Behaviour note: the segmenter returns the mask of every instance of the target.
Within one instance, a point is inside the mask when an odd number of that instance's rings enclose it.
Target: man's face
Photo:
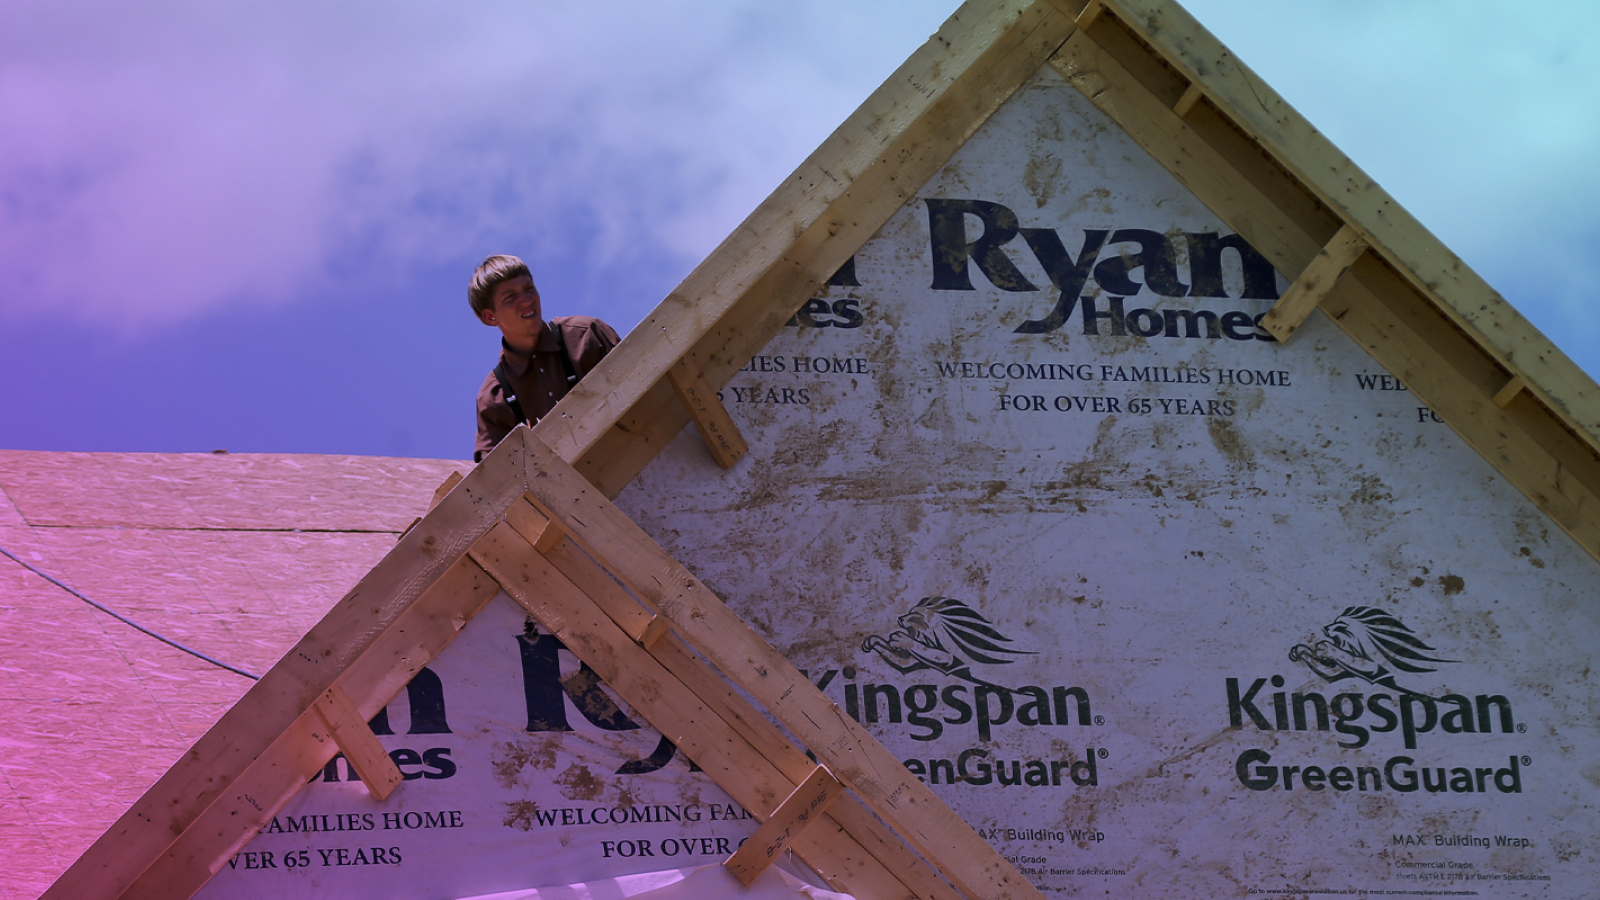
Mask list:
[[[530,276],[522,275],[500,282],[493,291],[491,308],[480,315],[484,322],[501,330],[509,346],[521,352],[529,352],[536,344],[543,326],[541,315],[540,296]]]

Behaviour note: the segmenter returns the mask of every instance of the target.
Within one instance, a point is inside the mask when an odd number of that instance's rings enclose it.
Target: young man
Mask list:
[[[520,422],[534,423],[550,411],[578,380],[592,370],[620,340],[614,330],[604,322],[585,315],[542,320],[540,296],[525,263],[515,256],[495,255],[480,263],[469,284],[469,302],[476,316],[486,325],[501,329],[501,360],[484,382],[477,395],[477,435],[473,459],[479,461]]]

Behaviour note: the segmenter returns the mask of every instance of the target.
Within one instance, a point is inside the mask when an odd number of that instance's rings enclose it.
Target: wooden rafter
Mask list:
[[[762,752],[731,728],[718,727],[724,722],[715,710],[650,652],[639,646],[591,597],[507,524],[491,530],[471,553],[539,623],[594,669],[603,680],[658,730],[672,736],[677,746],[740,804],[764,820],[803,777],[791,780]],[[935,896],[953,900],[953,892],[923,894],[914,887],[940,884],[931,872],[895,868],[880,858],[881,849],[896,839],[884,833],[878,841],[858,839],[840,824],[826,833],[802,834],[793,849],[836,888],[869,896]],[[686,665],[703,666],[685,647],[679,655]],[[902,851],[894,862],[903,865],[915,859]],[[752,726],[760,717],[758,713],[744,718]]]
[[[353,700],[340,684],[335,683],[316,700],[313,707],[326,726],[329,734],[374,799],[381,801],[387,798],[403,779],[400,771],[357,708]]]
[[[1305,268],[1290,288],[1263,317],[1262,324],[1278,341],[1286,343],[1299,328],[1312,311],[1318,307],[1367,247],[1366,243],[1355,229],[1346,224]]]
[[[703,371],[687,357],[678,361],[668,372],[669,383],[697,429],[711,454],[721,468],[730,469],[748,450],[748,446],[721,401],[715,389],[706,381]]]
[[[830,773],[825,766],[818,766],[771,814],[760,827],[724,864],[742,884],[749,886],[786,851],[802,831],[819,820],[845,791],[845,786]]]

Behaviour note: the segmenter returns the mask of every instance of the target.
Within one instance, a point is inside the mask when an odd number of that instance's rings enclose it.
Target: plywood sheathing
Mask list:
[[[264,672],[394,545],[398,532],[424,510],[438,481],[468,463],[348,457],[80,454],[0,451],[0,545],[90,597],[172,638],[246,670]],[[0,898],[35,898],[242,696],[252,683],[137,632],[5,558],[0,556],[0,848]]]
[[[6,491],[22,516],[32,526],[137,526],[149,528],[332,531],[400,531],[417,515],[412,506],[417,485],[431,482],[430,488],[465,464],[430,460],[387,460],[375,467],[369,457],[251,454],[131,454],[37,453],[0,451],[0,471],[6,472]],[[214,492],[219,483],[229,486],[225,495]]]

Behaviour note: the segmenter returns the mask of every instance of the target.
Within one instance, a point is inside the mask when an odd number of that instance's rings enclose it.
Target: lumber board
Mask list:
[[[1079,29],[1088,29],[1092,27],[1100,16],[1105,10],[1104,0],[1090,0],[1076,17],[1075,22]]]
[[[1311,229],[1323,224],[1299,210],[1287,210],[1260,185],[1259,175],[1242,172],[1233,163],[1249,157],[1224,155],[1082,31],[1067,41],[1052,61],[1055,69],[1121,126],[1214,212],[1285,272],[1303,272],[1324,248]],[[1506,424],[1525,438],[1503,447],[1481,432],[1482,422],[1454,422],[1467,408],[1415,383],[1375,353],[1375,359],[1400,378],[1527,496],[1553,516],[1589,552],[1600,559],[1600,544],[1577,537],[1583,526],[1573,520],[1573,505],[1563,503],[1548,468],[1551,458],[1559,462],[1562,481],[1577,481],[1588,491],[1600,491],[1600,465],[1590,444],[1547,407],[1531,402],[1532,393],[1523,393],[1507,410]],[[1393,314],[1410,319],[1408,327],[1449,371],[1439,373],[1440,385],[1469,393],[1460,399],[1488,405],[1507,381],[1507,369],[1483,352],[1462,327],[1431,303],[1432,322],[1406,296],[1424,297],[1390,265],[1372,254],[1363,254],[1341,284],[1353,282],[1362,290],[1398,305]]]
[[[691,364],[691,357],[684,357],[668,373],[668,379],[676,395],[689,414],[713,458],[722,469],[731,469],[748,450],[748,445],[733,422],[715,389],[710,386],[699,367]]]
[[[636,641],[644,648],[648,650],[653,648],[656,643],[663,637],[670,632],[670,621],[667,617],[657,614],[651,618],[644,630],[637,636]]]
[[[398,767],[384,749],[349,695],[339,684],[335,683],[316,700],[313,706],[325,725],[327,733],[338,747],[374,799],[381,801],[387,798],[403,779]]]
[[[458,471],[451,471],[436,489],[433,494],[428,507],[431,511],[452,489],[464,479],[464,475]]]
[[[508,525],[502,524],[486,533],[469,553],[538,621],[590,666],[612,689],[699,766],[738,803],[759,816],[789,794],[803,778],[791,780],[725,722],[693,692],[619,628],[585,593]],[[837,889],[863,896],[917,897],[898,877],[844,832],[819,829],[799,836],[793,849]]]
[[[230,846],[248,837],[249,830],[221,828],[210,834],[189,833],[204,814],[221,801],[241,803],[231,788],[311,707],[317,697],[346,675],[352,664],[398,636],[406,643],[452,638],[464,620],[454,613],[442,620],[429,616],[434,603],[416,602],[427,595],[447,601],[457,579],[444,578],[468,548],[523,491],[525,474],[520,435],[512,435],[415,527],[148,791],[81,856],[44,895],[49,900],[119,896],[138,881],[149,881],[144,868],[156,859],[170,859],[175,843],[201,839],[210,849],[189,853],[186,859],[214,859],[214,845]],[[397,671],[401,658],[382,661],[385,671]],[[384,704],[406,682],[403,678],[381,699]],[[361,701],[369,699],[347,682],[346,689]]]
[[[751,837],[723,863],[742,884],[748,887],[785,852],[796,837],[808,826],[815,823],[844,792],[844,786],[823,766],[817,766],[809,776],[776,808]]]
[[[596,549],[583,546],[544,510],[536,508],[530,498],[525,496],[506,510],[505,522],[537,550],[551,560],[564,575],[598,603],[605,612],[626,634],[637,635],[647,630],[654,615],[637,597],[596,563]],[[553,529],[561,535],[560,539],[541,547],[541,542]]]
[[[1286,343],[1367,248],[1365,241],[1355,229],[1346,225],[1334,237],[1304,269],[1291,286],[1263,317],[1262,324],[1281,343]]]
[[[615,497],[689,422],[687,410],[679,403],[666,379],[662,379],[648,389],[638,402],[624,412],[576,464],[579,471],[609,497]]]
[[[692,350],[712,387],[720,387],[787,322],[796,307],[850,257],[1046,59],[1075,28],[1072,18],[1046,0],[966,3],[879,88],[595,369],[535,429],[535,434],[613,497],[681,427],[686,417],[652,415],[638,410],[646,395],[662,396],[661,383],[677,360]],[[603,447],[604,457],[587,458]]]
[[[1193,108],[1204,96],[1204,89],[1198,83],[1191,83],[1173,107],[1174,113],[1181,118],[1186,117]]]
[[[1519,376],[1585,440],[1600,449],[1600,387],[1502,297],[1181,7],[1161,0],[1113,0],[1110,9],[1188,79],[1204,85],[1207,92],[1247,134],[1322,201],[1359,230],[1371,246],[1448,315],[1466,327],[1489,355]]]
[[[1492,400],[1496,406],[1502,409],[1506,409],[1523,389],[1527,386],[1525,380],[1520,376],[1513,376],[1500,391],[1495,394]]]
[[[607,547],[606,562],[621,580],[633,586],[644,600],[672,620],[675,631],[799,738],[871,811],[891,822],[897,832],[924,858],[930,861],[957,889],[974,898],[1037,897],[1039,892],[876,740],[815,688],[790,662],[746,626],[742,620],[556,454],[531,437],[527,442],[529,493],[586,545]]]

